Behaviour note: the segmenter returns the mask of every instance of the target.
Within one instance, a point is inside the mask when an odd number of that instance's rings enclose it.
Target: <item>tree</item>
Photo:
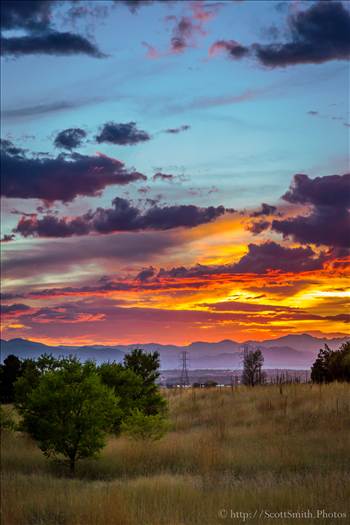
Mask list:
[[[115,433],[119,433],[122,420],[129,416],[135,408],[142,410],[144,409],[144,388],[142,378],[130,369],[125,369],[121,364],[113,363],[103,363],[98,368],[98,372],[101,378],[103,384],[111,388],[118,400],[118,406],[119,410],[117,413],[113,428]]]
[[[141,411],[136,409],[121,423],[121,429],[123,433],[136,440],[158,440],[166,433],[169,428],[169,422],[161,414],[153,415],[146,415]]]
[[[328,383],[334,381],[350,381],[350,340],[342,345],[338,350],[332,351],[325,343],[325,348],[320,350],[316,359],[311,369],[311,378],[313,382],[320,383]]]
[[[111,429],[116,417],[117,407],[117,400],[112,390],[102,383],[95,366],[91,363],[82,364],[75,358],[63,359],[58,369],[48,371],[41,376],[37,385],[24,400],[23,404],[18,407],[23,419],[23,426],[38,443],[39,447],[47,457],[59,458],[63,455],[73,475],[77,460],[89,457],[95,457],[105,444],[106,435]]]
[[[254,386],[263,382],[264,376],[262,370],[264,359],[263,355],[260,349],[254,351],[246,349],[244,352],[243,360],[243,364],[242,383],[248,386]]]
[[[320,349],[317,357],[311,369],[311,381],[319,383],[327,382],[331,381],[330,369],[329,368],[330,359],[332,351],[326,343],[324,349]]]
[[[51,354],[44,353],[35,360],[31,359],[25,359],[22,364],[22,370],[21,375],[17,380],[14,386],[15,396],[15,401],[18,407],[25,402],[26,398],[30,395],[31,392],[38,384],[42,375],[50,371],[58,370],[64,361],[64,359],[58,360]],[[68,360],[72,358],[69,356]]]
[[[14,355],[10,354],[4,361],[4,363],[0,368],[0,379],[1,377],[0,395],[1,403],[12,403],[14,400],[14,385],[16,381],[20,376],[22,372],[22,363],[20,359]]]
[[[133,370],[137,375],[141,376],[145,385],[154,386],[156,381],[159,377],[160,357],[158,352],[145,353],[142,349],[138,348],[133,350],[130,354],[127,354],[124,358],[124,367]]]
[[[146,415],[155,415],[164,412],[166,408],[166,402],[160,392],[156,381],[159,376],[160,358],[158,352],[148,353],[139,348],[133,350],[131,353],[126,355],[124,359],[124,367],[129,370],[131,370],[142,379],[142,391],[138,399],[139,406]]]

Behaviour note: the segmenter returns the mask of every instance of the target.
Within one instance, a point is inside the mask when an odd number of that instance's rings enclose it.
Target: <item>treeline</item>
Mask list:
[[[136,349],[125,357],[123,364],[111,363],[104,363],[98,366],[93,361],[82,363],[74,356],[58,359],[50,355],[44,355],[35,360],[29,359],[21,360],[12,355],[7,357],[0,369],[1,385],[1,403],[14,403],[22,421],[18,428],[27,432],[36,440],[40,448],[47,457],[63,458],[73,474],[77,460],[90,457],[95,457],[105,444],[108,433],[118,434],[122,432],[136,439],[156,439],[161,437],[168,427],[166,402],[159,390],[156,381],[159,376],[159,356],[158,352],[146,353],[140,349]]]
[[[311,370],[311,381],[318,383],[328,383],[333,381],[350,382],[350,341],[346,341],[337,351],[332,351],[326,344],[324,349],[320,350]]]

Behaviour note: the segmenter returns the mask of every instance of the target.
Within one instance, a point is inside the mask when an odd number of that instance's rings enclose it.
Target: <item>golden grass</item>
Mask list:
[[[350,522],[350,385],[334,384],[322,386],[302,385],[276,386],[215,390],[167,391],[172,423],[172,431],[159,442],[145,444],[121,438],[111,438],[100,459],[80,462],[76,479],[69,479],[63,470],[47,461],[29,438],[21,433],[4,432],[2,438],[2,525],[213,525],[226,522],[243,523],[238,519],[222,519],[217,515],[221,508],[238,512],[316,510],[347,512],[348,519],[308,519],[307,523],[329,524]],[[277,524],[296,523],[295,519],[271,520]]]

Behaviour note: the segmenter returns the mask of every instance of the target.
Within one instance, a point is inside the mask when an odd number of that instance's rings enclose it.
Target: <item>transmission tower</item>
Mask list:
[[[181,387],[189,386],[190,384],[188,372],[188,352],[184,351],[182,351],[180,355],[181,367],[181,372],[180,383]]]

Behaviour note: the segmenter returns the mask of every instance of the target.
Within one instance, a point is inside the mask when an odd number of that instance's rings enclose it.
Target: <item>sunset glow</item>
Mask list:
[[[314,41],[318,55],[287,57],[285,48],[301,24],[314,23],[332,25],[332,13],[338,13],[350,24],[348,5],[326,2],[196,1],[190,2],[86,2],[79,13],[66,3],[52,7],[49,18],[38,10],[30,22],[6,27],[4,35],[19,47],[2,57],[3,88],[2,159],[2,338],[24,338],[49,344],[81,345],[153,342],[179,344],[201,341],[266,339],[299,332],[329,337],[346,336],[349,324],[349,278],[350,200],[348,94],[348,65],[345,54],[334,47],[334,56]],[[60,32],[79,33],[80,45],[66,43],[64,48],[28,52],[13,35],[13,30],[25,30],[32,39],[31,27],[40,21]]]

